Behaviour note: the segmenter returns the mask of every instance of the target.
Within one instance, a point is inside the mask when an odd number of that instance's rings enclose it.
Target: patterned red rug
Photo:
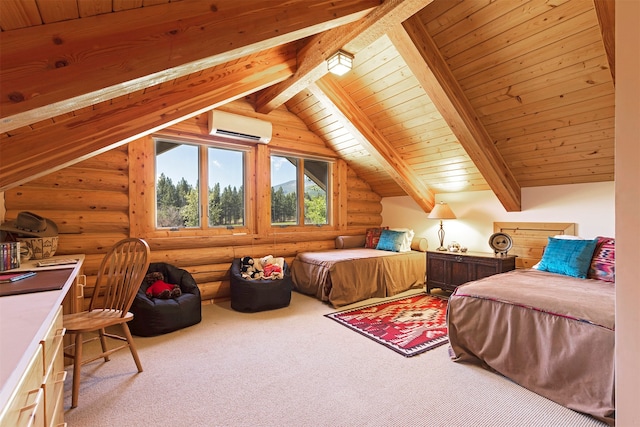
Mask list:
[[[448,343],[446,320],[447,299],[425,294],[420,294],[393,300],[388,300],[363,307],[341,311],[324,315],[355,331],[407,357],[412,357],[444,344]]]

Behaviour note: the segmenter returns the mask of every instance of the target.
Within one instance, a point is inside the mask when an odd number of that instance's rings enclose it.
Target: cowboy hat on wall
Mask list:
[[[34,259],[48,258],[54,255],[57,249],[58,241],[58,229],[56,224],[51,220],[43,217],[31,212],[20,212],[15,221],[9,221],[5,222],[0,225],[0,230],[14,239],[21,242],[29,249],[31,254]],[[7,239],[6,235],[3,239]]]

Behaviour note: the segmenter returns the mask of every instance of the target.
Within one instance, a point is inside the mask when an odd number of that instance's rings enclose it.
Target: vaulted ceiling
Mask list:
[[[436,193],[491,189],[507,211],[520,211],[522,187],[614,180],[614,1],[605,0],[212,0],[2,0],[0,8],[0,192],[242,97],[250,97],[259,117],[284,107],[295,114],[383,197],[409,195],[427,212],[433,207]],[[353,70],[339,78],[327,73],[326,58],[341,48],[355,55]]]

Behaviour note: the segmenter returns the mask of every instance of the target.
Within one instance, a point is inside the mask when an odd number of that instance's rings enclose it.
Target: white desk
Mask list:
[[[37,261],[30,261],[22,264],[20,269],[13,269],[9,271],[29,270],[38,272],[54,269],[69,269],[68,277],[62,288],[58,290],[6,296],[0,297],[0,416],[2,415],[34,353],[38,350],[41,341],[49,329],[67,293],[75,282],[84,261],[84,255],[66,255],[53,258],[77,258],[78,262],[73,264],[49,267],[36,267]]]

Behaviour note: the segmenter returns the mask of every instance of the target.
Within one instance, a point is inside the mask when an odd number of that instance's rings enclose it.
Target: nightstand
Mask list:
[[[456,287],[464,283],[486,277],[496,274],[514,270],[516,255],[501,256],[492,253],[472,252],[460,253],[462,252],[427,251],[427,279],[426,290],[429,294],[431,289],[438,288],[448,291],[454,291]]]

